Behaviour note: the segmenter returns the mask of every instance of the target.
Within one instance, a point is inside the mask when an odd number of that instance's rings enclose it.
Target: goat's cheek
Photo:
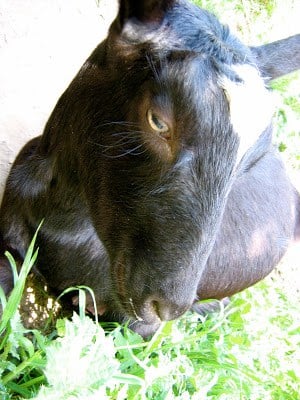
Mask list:
[[[172,140],[170,139],[164,139],[160,137],[157,134],[153,133],[149,133],[148,135],[144,135],[143,139],[146,147],[148,148],[153,155],[157,156],[161,160],[166,162],[170,162],[174,159],[175,153],[174,144]]]

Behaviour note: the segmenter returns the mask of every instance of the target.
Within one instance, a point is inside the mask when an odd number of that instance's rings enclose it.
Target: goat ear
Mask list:
[[[127,21],[131,19],[135,19],[145,24],[160,24],[164,18],[165,14],[167,11],[176,0],[119,0],[119,10],[118,19],[121,29]]]

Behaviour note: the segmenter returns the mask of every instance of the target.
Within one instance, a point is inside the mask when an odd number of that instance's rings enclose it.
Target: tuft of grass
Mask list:
[[[31,388],[41,383],[44,379],[41,373],[41,369],[44,365],[44,361],[42,358],[42,349],[45,343],[42,335],[38,332],[26,330],[22,324],[20,315],[18,309],[24,289],[26,279],[38,255],[38,250],[34,249],[36,237],[41,224],[33,238],[26,255],[21,269],[19,274],[15,261],[10,253],[6,252],[6,255],[11,265],[14,279],[14,287],[8,299],[5,298],[2,288],[0,286],[0,293],[2,314],[0,324],[0,373],[1,377],[0,382],[0,393],[3,400],[11,398],[9,393],[18,393],[20,396],[29,397],[31,393]],[[39,349],[35,350],[35,342],[39,343],[38,345]]]

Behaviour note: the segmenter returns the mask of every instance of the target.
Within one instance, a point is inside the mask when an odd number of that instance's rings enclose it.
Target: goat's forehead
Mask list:
[[[173,51],[167,57],[159,58],[158,60],[150,62],[150,67],[153,71],[155,80],[159,88],[163,90],[170,89],[174,96],[190,97],[195,99],[195,101],[201,101],[206,92],[212,92],[219,93],[223,88],[219,78],[218,72],[209,59],[193,52]]]

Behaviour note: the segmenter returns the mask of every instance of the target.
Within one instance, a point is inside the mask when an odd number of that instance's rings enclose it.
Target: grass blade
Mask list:
[[[38,232],[40,230],[43,220],[38,227],[35,233],[31,242],[20,271],[20,275],[17,275],[17,270],[15,262],[12,256],[7,252],[5,254],[11,264],[14,276],[15,281],[15,285],[5,305],[5,309],[3,306],[3,311],[2,318],[0,324],[0,335],[2,335],[8,325],[10,320],[16,312],[20,303],[25,286],[26,278],[35,262],[38,254],[38,248],[34,253],[34,248]]]

